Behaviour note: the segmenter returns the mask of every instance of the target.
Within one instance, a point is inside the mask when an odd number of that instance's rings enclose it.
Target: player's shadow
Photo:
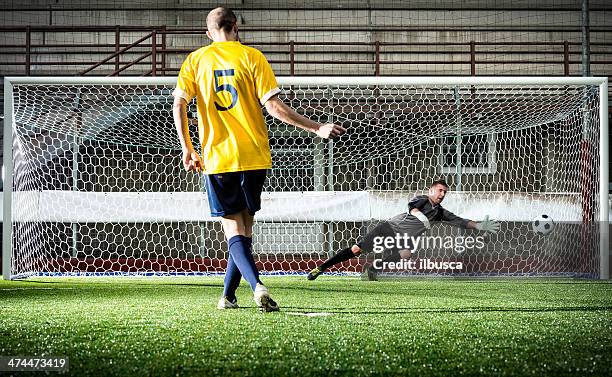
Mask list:
[[[364,294],[371,293],[381,294],[391,293],[389,294],[397,293],[397,287],[390,285],[386,287],[384,285],[377,282],[370,282],[373,284],[368,288],[369,281],[366,285],[359,285],[354,288],[342,287],[337,286],[330,282],[318,282],[308,286],[301,285],[299,286],[292,286],[290,285],[273,287],[276,288],[274,289],[292,291],[293,290],[302,292],[306,291],[317,292],[346,293],[351,293]],[[411,287],[411,292],[421,291],[425,292],[429,292],[432,290],[428,287]]]
[[[493,307],[474,307],[452,308],[417,308],[413,307],[407,308],[382,308],[378,310],[374,308],[369,308],[366,310],[360,310],[352,308],[336,308],[290,307],[283,306],[282,310],[287,311],[295,311],[307,313],[317,313],[322,312],[336,314],[357,314],[361,315],[366,314],[386,314],[390,315],[395,314],[405,314],[424,313],[433,314],[437,313],[444,314],[453,314],[495,312],[519,312],[523,313],[560,312],[572,312],[576,311],[583,312],[589,312],[608,311],[612,310],[612,306],[595,306],[591,307],[585,306],[559,307],[523,308],[519,307],[515,308]]]

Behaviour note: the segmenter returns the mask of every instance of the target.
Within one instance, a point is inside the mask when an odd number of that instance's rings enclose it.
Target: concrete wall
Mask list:
[[[540,1],[535,10],[533,2],[500,1],[466,1],[453,5],[451,10],[441,9],[449,4],[445,2],[433,2],[369,1],[367,5],[358,1],[328,2],[256,1],[244,6],[241,1],[233,4],[239,19],[242,40],[247,43],[268,42],[372,42],[376,41],[405,43],[446,42],[580,42],[581,32],[558,31],[562,28],[580,28],[581,16],[579,1]],[[0,14],[0,24],[5,26],[38,25],[54,25],[89,26],[93,25],[160,26],[203,29],[206,15],[214,2],[178,1],[142,1],[135,4],[107,0],[95,3],[76,1],[37,1],[24,5],[8,2]],[[382,60],[445,60],[448,64],[381,65],[381,74],[470,74],[469,64],[450,64],[457,61],[469,61],[469,46],[453,47],[382,47]],[[312,60],[345,61],[356,60],[374,60],[374,47],[307,47],[297,46],[296,74],[343,74],[372,75],[375,69],[373,64],[307,64],[298,62]],[[519,65],[495,63],[500,60],[562,60],[562,46],[551,47],[551,55],[532,55],[525,50],[539,51],[543,46],[530,48],[478,46],[478,60],[491,60],[490,64],[479,65],[476,74],[563,74],[563,64],[531,64]],[[50,45],[78,43],[90,45],[115,43],[113,31],[81,33],[67,32],[34,32],[31,43]],[[77,72],[113,52],[109,49],[99,52],[34,55],[33,62],[58,61],[83,61],[84,65],[53,67],[42,65],[33,67],[34,74],[49,74],[60,71],[67,73]],[[590,1],[592,28],[612,27],[612,10],[605,1]],[[209,42],[204,35],[174,35],[167,38],[167,48],[193,50]],[[288,47],[260,46],[270,60],[288,60]],[[0,44],[24,43],[24,33],[0,32]],[[167,66],[177,69],[186,53],[178,53],[167,56]],[[592,31],[591,41],[612,43],[612,34]],[[122,32],[121,43],[133,42],[147,32]],[[23,67],[0,66],[0,75],[23,73]],[[290,74],[289,64],[274,64],[277,74]],[[23,60],[22,54],[0,56],[4,62]],[[609,68],[596,64],[592,70],[598,74],[609,74]],[[420,54],[415,51],[447,51],[454,48],[458,53]],[[128,62],[140,56],[142,52],[124,54],[123,61]],[[145,72],[151,67],[147,64],[130,70],[132,74]],[[581,68],[578,63],[570,67],[571,74],[580,74]],[[111,72],[114,66],[95,71],[101,75]],[[608,59],[611,55],[594,56],[593,61]],[[612,46],[594,49],[612,53]],[[495,52],[501,50],[516,50],[511,53]],[[579,45],[571,48],[579,54]],[[580,55],[572,55],[573,59],[580,60]],[[446,29],[435,31],[430,28]],[[473,29],[492,29],[487,31]]]

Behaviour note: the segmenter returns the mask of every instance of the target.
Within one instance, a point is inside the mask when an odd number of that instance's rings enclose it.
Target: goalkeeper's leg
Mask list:
[[[350,248],[343,249],[314,269],[307,275],[308,280],[313,280],[315,279],[326,270],[334,265],[344,262],[358,256],[363,252],[369,253],[374,249],[375,238],[379,237],[392,236],[395,234],[388,223],[385,221],[379,224],[373,229],[367,233],[363,240]]]
[[[316,279],[319,275],[329,268],[336,264],[341,263],[359,255],[361,253],[361,249],[358,245],[354,245],[350,248],[346,248],[340,251],[336,254],[311,271],[307,276],[307,280],[312,280]]]
[[[368,280],[372,281],[378,280],[378,275],[382,270],[382,266],[389,263],[394,262],[399,262],[402,258],[409,259],[411,254],[410,250],[403,250],[391,249],[386,252],[387,255],[381,255],[380,261],[377,265],[380,267],[376,269],[375,264],[369,264],[365,265],[362,274],[362,280]]]

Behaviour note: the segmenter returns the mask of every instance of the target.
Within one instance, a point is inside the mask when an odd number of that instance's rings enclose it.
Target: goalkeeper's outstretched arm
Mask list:
[[[492,233],[496,233],[499,230],[500,226],[499,222],[495,220],[489,219],[489,215],[485,216],[484,220],[480,222],[475,222],[470,220],[467,225],[469,229],[475,229],[480,231],[484,231]]]
[[[454,226],[470,229],[475,229],[480,231],[484,231],[492,233],[496,233],[499,229],[500,225],[496,220],[489,219],[489,215],[485,216],[484,220],[480,222],[475,222],[475,221],[462,218],[445,209],[444,208],[442,216],[442,220],[447,222]]]

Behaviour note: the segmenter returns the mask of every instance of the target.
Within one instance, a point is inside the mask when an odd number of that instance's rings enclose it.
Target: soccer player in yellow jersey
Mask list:
[[[219,309],[238,308],[235,292],[242,276],[247,280],[253,289],[255,302],[262,311],[277,311],[278,307],[261,281],[251,252],[253,216],[260,208],[260,198],[266,175],[266,170],[272,167],[268,135],[261,107],[265,106],[268,113],[279,120],[314,133],[323,138],[335,138],[347,131],[342,127],[334,124],[321,124],[301,116],[281,101],[277,95],[280,91],[274,74],[269,63],[260,51],[243,45],[239,42],[236,16],[228,8],[218,7],[207,15],[207,36],[214,42],[191,53],[183,63],[174,92],[173,115],[183,152],[183,166],[188,171],[203,172],[212,216],[220,217],[229,247],[229,256],[224,285],[224,292],[218,304]],[[199,140],[202,146],[202,156],[195,152],[188,133],[187,105],[195,96],[197,105]]]

